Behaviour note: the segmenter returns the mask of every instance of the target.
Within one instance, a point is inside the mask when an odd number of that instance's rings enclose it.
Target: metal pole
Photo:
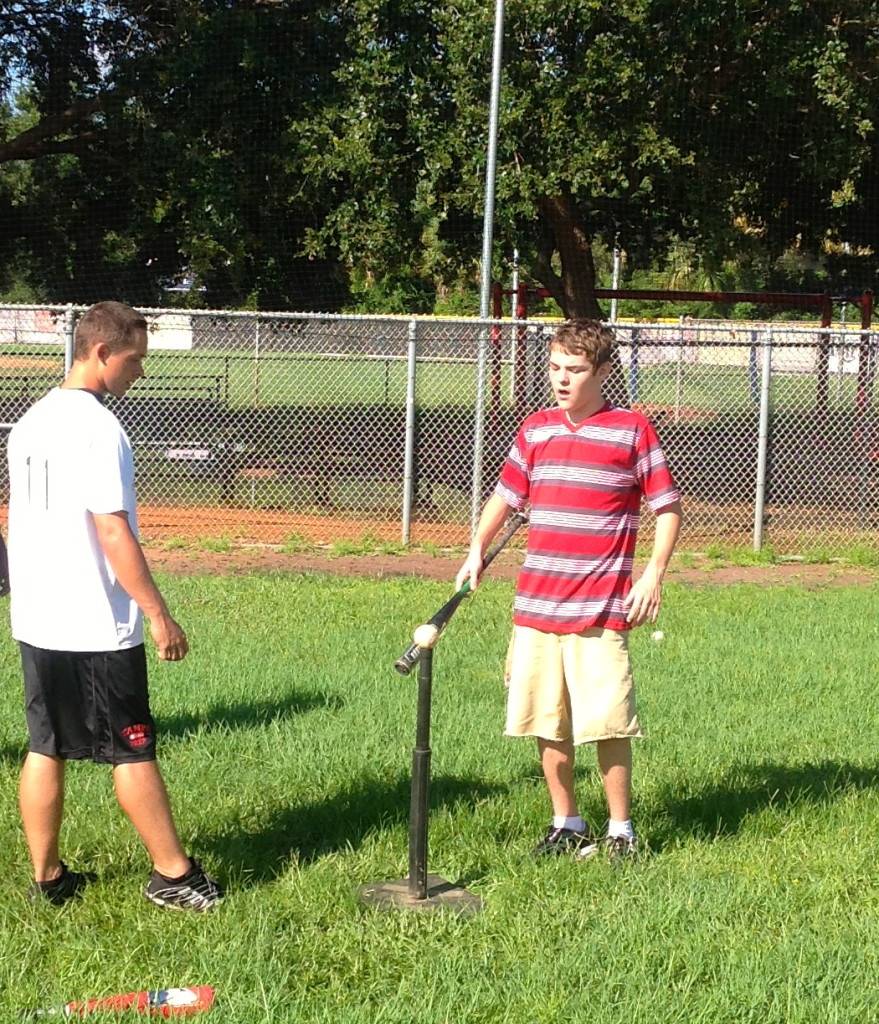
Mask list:
[[[431,752],[430,747],[430,729],[433,649],[424,649],[419,662],[416,742],[412,754],[412,771],[409,840],[409,867],[408,886],[410,898],[423,901],[427,895],[428,809]]]
[[[760,551],[763,545],[764,522],[767,476],[771,391],[772,332],[769,328],[764,336],[759,418],[758,452],[753,537],[753,551]]]
[[[255,331],[254,371],[253,385],[254,391],[254,406],[259,407],[260,377],[260,370],[259,366],[260,352],[260,322],[257,315]]]
[[[74,342],[75,326],[73,308],[72,304],[67,304],[64,316],[64,334],[65,340],[64,363],[64,375],[66,377],[70,370],[73,362],[74,350]]]
[[[480,317],[484,319],[489,318],[492,268],[493,231],[499,103],[501,81],[504,11],[504,0],[496,0],[493,45],[492,72],[490,102],[485,190],[480,302]]]
[[[407,367],[406,406],[402,526],[402,545],[409,545],[411,536],[411,518],[414,499],[414,469],[416,417],[417,328],[417,321],[411,319],[408,326]]]
[[[486,175],[480,301],[480,317],[485,320],[489,317],[492,265],[493,230],[499,103],[501,79],[504,12],[504,0],[495,0],[495,14]],[[480,331],[477,358],[477,389],[474,428],[474,457],[472,490],[471,531],[475,532],[481,506],[483,455],[485,420],[484,398],[488,341],[488,331],[484,328]]]
[[[679,317],[680,332],[677,359],[675,391],[675,402],[674,423],[679,422],[683,388],[683,368],[682,364],[683,358],[684,339],[683,332],[683,316]]]
[[[629,370],[629,395],[630,403],[634,404],[638,402],[639,396],[638,380],[639,366],[639,347],[640,331],[638,327],[633,327],[631,333],[631,348]]]
[[[621,250],[616,243],[613,252],[612,290],[617,290],[619,286],[621,259]],[[618,301],[616,297],[612,297],[610,307],[610,323],[616,323],[617,317],[617,309]]]
[[[511,331],[511,364],[510,387],[510,402],[515,405],[517,394],[517,374],[519,370],[519,329],[516,323],[518,311],[519,265],[519,250],[514,247],[513,254],[511,285],[511,317],[513,324]]]
[[[756,404],[759,400],[759,388],[757,374],[757,362],[756,331],[750,331],[750,343],[748,361],[748,374],[749,390],[751,401]]]
[[[841,404],[842,387],[844,376],[845,346],[846,336],[845,338],[847,307],[847,303],[843,301],[841,307],[841,328],[842,334],[838,336],[837,355],[836,400],[837,404]]]

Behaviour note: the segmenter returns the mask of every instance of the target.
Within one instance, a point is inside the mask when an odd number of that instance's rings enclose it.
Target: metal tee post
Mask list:
[[[418,679],[418,693],[415,746],[412,752],[412,770],[409,835],[409,894],[413,899],[424,900],[427,895],[428,807],[430,779],[430,722],[431,714],[433,649],[423,651],[419,664]]]
[[[482,898],[438,876],[428,874],[427,866],[428,846],[428,811],[431,755],[430,742],[433,660],[433,649],[423,649],[418,666],[418,694],[415,745],[412,752],[412,773],[410,803],[409,842],[409,876],[401,880],[373,883],[362,887],[358,893],[363,903],[387,909],[433,910],[446,909],[465,916],[482,910]]]

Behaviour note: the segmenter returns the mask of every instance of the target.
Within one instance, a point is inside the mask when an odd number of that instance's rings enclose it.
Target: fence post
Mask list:
[[[759,388],[757,368],[757,356],[756,331],[750,331],[750,342],[748,360],[748,379],[750,396],[752,403],[757,404],[759,401]]]
[[[766,498],[771,395],[772,333],[771,328],[766,331],[763,342],[763,357],[760,395],[758,449],[753,536],[753,551],[761,551],[763,544],[765,502]]]
[[[619,288],[619,284],[621,264],[621,251],[616,240],[613,251],[613,258],[612,281],[611,288],[616,292]],[[617,320],[618,300],[615,294],[611,300],[610,309],[610,323],[615,325]]]
[[[485,410],[486,370],[489,336],[489,328],[484,322],[479,334],[476,370],[476,401],[474,413],[474,440],[471,509],[471,536],[475,534],[480,515],[481,507],[485,426]]]
[[[64,317],[64,342],[65,346],[64,355],[64,375],[66,377],[70,370],[73,362],[74,348],[74,338],[75,326],[73,309],[73,305],[68,303],[65,310]]]
[[[511,362],[510,385],[510,400],[515,409],[517,404],[518,394],[517,382],[520,370],[519,359],[519,329],[516,323],[518,316],[519,268],[519,249],[514,247],[513,254],[511,285],[511,318],[513,322],[511,329]]]
[[[681,314],[679,318],[679,342],[677,352],[677,361],[675,379],[675,400],[674,423],[679,422],[683,391],[683,364],[684,342],[684,318]]]
[[[636,404],[639,399],[639,384],[638,380],[639,368],[639,349],[640,331],[638,327],[633,327],[631,331],[630,359],[629,370],[629,398],[632,405]]]
[[[253,401],[254,407],[260,407],[260,321],[259,316],[257,313],[255,327],[254,350],[253,379]]]
[[[408,327],[407,363],[406,408],[402,525],[402,545],[409,545],[411,535],[411,518],[414,499],[414,487],[415,475],[414,471],[416,420],[416,381],[417,359],[417,321],[410,319]]]

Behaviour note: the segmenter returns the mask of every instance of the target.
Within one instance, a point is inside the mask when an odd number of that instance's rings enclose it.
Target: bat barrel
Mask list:
[[[395,662],[394,665],[395,670],[402,675],[409,675],[413,667],[419,660],[421,654],[421,650],[416,644],[411,644]]]

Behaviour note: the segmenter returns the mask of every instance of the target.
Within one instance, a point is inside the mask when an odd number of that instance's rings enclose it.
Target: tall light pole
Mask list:
[[[480,299],[480,317],[485,321],[490,315],[492,254],[500,87],[501,83],[504,15],[504,0],[495,0],[495,12],[489,122],[485,190]],[[485,423],[485,391],[488,337],[488,330],[484,326],[479,335],[477,366],[477,397],[474,430],[474,460],[472,490],[471,533],[475,532],[481,505],[483,452]]]

